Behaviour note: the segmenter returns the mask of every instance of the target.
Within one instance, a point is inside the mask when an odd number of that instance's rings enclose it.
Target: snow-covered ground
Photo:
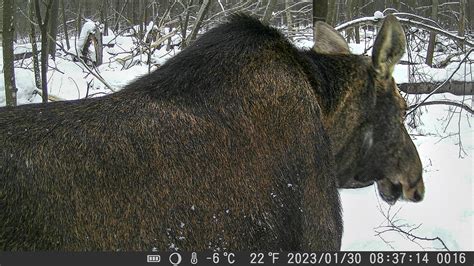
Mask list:
[[[461,114],[450,112],[449,107],[444,105],[423,106],[420,118],[421,124],[415,129],[410,130],[424,166],[424,177],[426,189],[425,200],[420,203],[397,202],[394,206],[390,207],[380,199],[374,186],[362,189],[340,190],[344,221],[343,250],[429,250],[442,249],[440,240],[415,240],[402,234],[387,230],[387,220],[384,215],[388,213],[394,223],[413,235],[422,238],[434,238],[439,237],[450,250],[474,250],[473,219],[473,179],[474,175],[473,168],[474,137],[471,117],[464,110]],[[112,92],[97,79],[90,74],[77,62],[73,62],[63,52],[58,52],[56,62],[50,60],[50,66],[55,66],[48,72],[50,94],[63,99],[69,100],[85,97],[89,83],[89,95],[101,95]],[[126,58],[126,54],[120,54],[134,48],[132,37],[109,36],[104,38],[104,44],[113,39],[117,44],[113,47],[104,49],[104,64],[97,69],[100,74],[113,88],[121,89],[132,80],[149,72],[146,55],[138,55],[133,58]],[[19,104],[35,103],[41,101],[41,97],[32,93],[35,89],[33,73],[30,69],[31,59],[26,59],[15,69]],[[432,77],[442,80],[450,75],[449,71],[455,68],[454,64],[446,69],[431,69],[427,66],[422,68]],[[179,51],[166,51],[164,47],[153,55],[153,63],[162,64]],[[407,66],[396,66],[394,77],[399,82],[406,82],[408,76]],[[432,99],[464,100],[460,96],[444,95],[434,95]],[[3,74],[0,78],[0,105],[5,105]],[[354,53],[360,53],[366,48],[364,44],[354,45],[350,46]],[[312,46],[311,40],[300,40],[295,43],[300,47]],[[23,44],[16,49],[27,49]],[[123,65],[135,64],[128,68]]]

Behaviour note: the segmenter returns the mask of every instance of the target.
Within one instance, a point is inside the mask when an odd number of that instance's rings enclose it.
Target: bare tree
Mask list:
[[[393,0],[392,2],[393,8],[394,8],[398,11],[401,11],[401,1],[399,0]]]
[[[29,37],[32,47],[32,48],[33,70],[35,78],[35,82],[36,88],[42,91],[41,76],[39,66],[38,54],[37,43],[36,38],[37,38],[36,34],[35,17],[35,10],[33,0],[29,0],[28,3],[28,17],[30,24],[30,32]]]
[[[108,35],[108,16],[109,2],[108,0],[102,0],[100,6],[100,20],[102,24],[103,22],[104,28],[103,35],[106,36]]]
[[[474,31],[474,2],[472,1],[467,1],[467,7],[466,5],[467,11],[467,18],[469,23],[469,27],[471,32],[471,35]]]
[[[384,0],[376,0],[378,1],[374,1],[374,11],[379,11],[383,12],[386,7],[386,1]]]
[[[434,48],[435,48],[436,34],[435,32],[430,32],[430,34],[427,52],[426,60],[426,64],[430,66],[430,68],[433,64]],[[431,9],[432,9],[431,15],[431,19],[435,21],[437,21],[438,13],[438,9],[439,1],[437,0],[432,0],[432,5]]]
[[[41,13],[41,9],[39,0],[35,0],[35,6],[36,20],[40,29],[41,35],[41,73],[42,83],[41,87],[42,91],[42,98],[43,102],[48,102],[47,74],[48,68],[48,60],[49,56],[48,51],[49,40],[48,35],[48,25],[50,17],[51,8],[54,0],[48,0],[46,4],[44,18]]]
[[[211,1],[209,0],[203,0],[203,1],[197,15],[195,23],[193,29],[190,34],[187,40],[187,43],[188,45],[196,38],[197,34],[201,27],[204,17],[206,14],[209,8]]]
[[[68,50],[70,49],[70,45],[68,33],[67,21],[65,9],[65,5],[64,0],[61,0],[61,11],[63,27],[64,31],[64,35],[66,43],[66,46]]]
[[[459,24],[458,35],[462,37],[465,36],[465,32],[466,10],[466,0],[460,0],[459,3]]]
[[[336,7],[336,1],[328,1],[326,15],[325,21],[329,24],[333,26],[335,26],[337,22]]]
[[[286,20],[287,27],[290,37],[293,31],[293,23],[291,5],[290,0],[285,0]]]
[[[52,4],[50,13],[50,17],[48,25],[49,29],[48,30],[48,34],[51,39],[49,42],[48,48],[48,52],[53,60],[55,60],[56,54],[56,46],[57,30],[58,26],[59,6],[59,0],[52,0]]]
[[[187,2],[186,0],[185,13],[184,21],[181,15],[178,16],[180,21],[182,38],[183,40],[181,44],[181,48],[185,48],[187,44],[187,42],[185,41],[187,38],[187,30],[189,22],[190,12],[191,14],[190,7],[193,3],[193,0],[188,0]]]
[[[328,2],[332,2],[331,1],[325,0],[313,0],[313,24],[317,21],[327,21],[328,7]]]
[[[6,105],[9,106],[16,106],[17,102],[17,90],[15,82],[14,61],[13,45],[14,39],[14,0],[3,0],[3,23],[2,27],[3,35],[2,43],[3,47],[3,65]]]
[[[77,11],[76,28],[77,36],[79,36],[82,28],[82,20],[83,6],[82,1],[78,0],[80,1],[77,1],[78,11]]]
[[[95,65],[98,66],[102,64],[103,62],[103,42],[102,31],[99,26],[96,30],[95,32],[95,36],[96,42],[94,47],[95,51],[96,58],[95,59]]]

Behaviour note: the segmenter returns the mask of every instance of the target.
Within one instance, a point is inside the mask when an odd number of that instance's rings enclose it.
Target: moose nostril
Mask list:
[[[418,191],[415,191],[413,196],[413,200],[414,202],[418,202],[422,200],[422,196],[420,195]]]

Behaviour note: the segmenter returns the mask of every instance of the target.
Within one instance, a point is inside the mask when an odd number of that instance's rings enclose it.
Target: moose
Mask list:
[[[278,31],[249,16],[238,14],[225,23],[210,30],[154,72],[137,79],[120,91],[98,98],[0,108],[0,250],[118,251],[151,250],[271,250],[340,250],[343,230],[338,188],[364,186],[376,182],[382,198],[391,204],[400,198],[414,202],[422,200],[424,191],[420,158],[402,122],[406,105],[391,74],[404,52],[405,39],[402,27],[394,16],[386,17],[375,41],[372,57],[351,54],[343,37],[327,24],[316,23],[314,48],[307,50],[298,50]]]

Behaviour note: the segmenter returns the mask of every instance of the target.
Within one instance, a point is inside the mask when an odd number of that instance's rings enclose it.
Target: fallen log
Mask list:
[[[470,81],[471,82],[461,81],[449,81],[438,89],[437,89],[436,93],[449,93],[460,96],[465,95],[474,95],[474,82]],[[429,82],[421,82],[419,83],[404,83],[398,84],[399,89],[404,92],[410,94],[429,94],[435,90],[442,82],[437,83]]]

